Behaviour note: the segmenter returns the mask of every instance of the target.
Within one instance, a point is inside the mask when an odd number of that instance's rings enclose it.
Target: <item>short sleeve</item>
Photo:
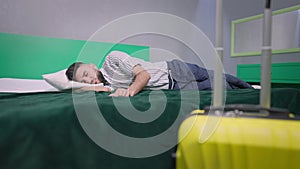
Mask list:
[[[133,71],[133,69],[136,65],[140,65],[141,59],[131,57],[131,56],[124,52],[116,51],[112,51],[112,52],[108,54],[107,59],[108,60],[110,65],[115,69],[119,69],[121,71],[125,74],[130,75],[132,75]]]

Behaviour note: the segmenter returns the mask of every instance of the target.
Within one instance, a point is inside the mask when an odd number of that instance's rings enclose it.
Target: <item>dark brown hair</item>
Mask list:
[[[73,63],[72,65],[70,65],[65,74],[69,80],[75,80],[75,75],[77,70],[81,64],[84,64],[81,62],[77,62]]]

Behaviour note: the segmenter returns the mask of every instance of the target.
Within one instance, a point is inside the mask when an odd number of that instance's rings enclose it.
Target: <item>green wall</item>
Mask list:
[[[293,87],[300,88],[300,62],[287,62],[285,63],[273,63],[272,66],[272,72],[271,77],[272,87]],[[259,64],[238,64],[237,67],[237,77],[238,77],[243,80],[249,82],[259,83],[261,81],[260,76],[261,65]]]
[[[105,58],[104,57],[109,51],[114,50],[123,51],[135,57],[141,58],[145,60],[149,60],[149,47],[145,46],[141,46],[124,44],[118,44],[98,42],[94,42],[79,40],[64,39],[32,36],[15,34],[0,33],[0,44],[1,48],[0,53],[0,78],[15,78],[38,79],[42,79],[42,74],[50,73],[67,68],[71,64],[76,61],[81,61],[87,63],[92,63],[101,66]]]

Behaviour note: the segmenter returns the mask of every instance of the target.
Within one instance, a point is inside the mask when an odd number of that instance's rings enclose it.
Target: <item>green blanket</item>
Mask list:
[[[168,129],[173,124],[176,119],[183,120],[192,110],[206,106],[211,104],[212,91],[200,91],[199,99],[200,103],[195,101],[193,91],[177,91],[166,90],[162,91],[143,91],[135,97],[127,98],[113,98],[108,96],[108,93],[99,93],[89,92],[72,94],[72,91],[22,94],[18,94],[0,93],[0,169],[39,169],[37,168],[73,169],[77,168],[84,169],[97,169],[101,168],[110,169],[130,168],[157,169],[163,169],[174,168],[174,159],[171,154],[175,152],[176,145],[161,153],[153,156],[141,158],[132,158],[120,156],[112,153],[97,145],[97,140],[95,143],[83,129],[79,122],[75,109],[78,110],[75,105],[85,108],[80,112],[90,116],[89,107],[93,106],[92,102],[95,101],[99,110],[109,125],[115,130],[124,135],[134,138],[146,138],[158,135]],[[286,108],[295,113],[300,115],[300,90],[296,89],[289,89],[279,88],[277,89],[272,89],[272,107]],[[259,104],[259,90],[250,90],[230,90],[226,92],[226,103],[231,104],[236,103]],[[144,113],[150,109],[164,110],[157,119],[149,122],[141,123],[128,120],[119,111],[132,111],[132,108],[138,112]],[[169,135],[170,140],[177,140],[177,130],[180,125],[175,125],[175,132]],[[120,140],[108,140],[113,144],[118,141],[118,146],[123,147],[128,151],[126,143],[120,145]],[[98,130],[105,131],[105,127]],[[105,134],[102,138],[109,138]],[[79,101],[73,100],[80,97]],[[144,150],[139,148],[139,151],[148,151]]]

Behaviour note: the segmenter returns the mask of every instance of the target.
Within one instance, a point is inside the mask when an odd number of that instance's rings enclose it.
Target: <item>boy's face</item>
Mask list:
[[[78,67],[78,68],[75,75],[75,81],[77,81],[83,83],[94,84],[98,84],[102,82],[98,79],[99,71],[95,65],[93,64],[83,64]]]

